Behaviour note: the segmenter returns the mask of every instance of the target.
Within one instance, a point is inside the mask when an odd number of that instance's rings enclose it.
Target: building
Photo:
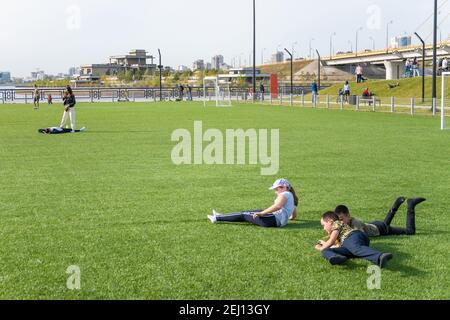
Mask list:
[[[224,63],[224,57],[221,55],[217,55],[213,57],[212,58],[212,63],[211,61],[212,69],[218,70],[222,68],[221,67]]]
[[[0,72],[0,83],[7,83],[11,82],[11,73],[9,72]]]
[[[411,46],[412,41],[411,36],[402,36],[398,37],[395,37],[391,39],[391,47],[394,48],[402,48],[406,47]]]
[[[80,77],[88,77],[92,76],[96,77],[107,76],[113,76],[123,72],[130,71],[134,73],[139,70],[144,75],[147,71],[150,75],[154,75],[157,66],[153,63],[154,57],[150,55],[149,56],[145,50],[131,50],[128,55],[114,56],[109,57],[109,63],[103,64],[95,64],[85,65],[81,66]],[[150,58],[151,62],[149,65],[146,61]]]
[[[178,72],[185,72],[190,71],[190,70],[187,66],[181,65],[177,68]]]
[[[198,60],[196,60],[193,64],[193,70],[203,70],[205,69],[205,65],[204,60],[200,59]]]
[[[31,72],[31,81],[35,81],[44,80],[46,77],[46,75],[44,71],[38,71],[34,72]]]
[[[280,51],[279,51],[274,54],[273,54],[271,59],[272,63],[280,63],[284,62],[284,52]]]
[[[205,68],[207,70],[212,70],[212,64],[210,63],[206,63]]]

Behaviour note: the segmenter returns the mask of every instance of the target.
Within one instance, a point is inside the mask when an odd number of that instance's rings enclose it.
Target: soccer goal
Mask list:
[[[204,77],[204,89],[203,94],[204,106],[213,105],[217,107],[232,107],[230,83],[226,82],[221,82],[218,77]]]
[[[448,123],[445,118],[446,114],[446,112],[450,112],[450,72],[444,72],[442,75],[442,86],[441,107],[441,130],[445,130],[450,128],[448,124],[446,126],[446,122]]]

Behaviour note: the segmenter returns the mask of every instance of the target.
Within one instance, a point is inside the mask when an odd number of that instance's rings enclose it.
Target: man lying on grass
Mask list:
[[[39,133],[48,134],[61,134],[70,133],[77,132],[75,133],[84,132],[86,129],[84,127],[79,130],[72,131],[72,129],[68,129],[59,127],[47,127],[49,128],[39,129],[38,130]]]
[[[352,228],[341,221],[339,219],[338,215],[331,211],[323,214],[321,220],[322,226],[329,236],[328,240],[324,241],[319,241],[315,248],[322,253],[323,257],[333,265],[339,265],[344,263],[351,258],[363,258],[382,268],[394,257],[391,253],[383,253],[369,247],[370,241],[368,236],[363,232]]]
[[[351,216],[348,208],[344,205],[340,205],[336,207],[335,212],[341,221],[354,229],[364,232],[367,236],[372,237],[395,235],[415,235],[416,231],[415,216],[415,206],[427,200],[423,198],[409,199],[407,201],[407,211],[406,228],[391,227],[391,223],[394,218],[396,213],[401,205],[406,201],[406,197],[399,197],[395,202],[386,217],[384,221],[377,221],[369,223],[366,223]]]

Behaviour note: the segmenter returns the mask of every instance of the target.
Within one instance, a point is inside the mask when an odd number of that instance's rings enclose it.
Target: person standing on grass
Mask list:
[[[344,205],[340,205],[336,207],[335,212],[341,221],[353,228],[364,232],[367,236],[372,237],[395,235],[415,235],[416,231],[415,216],[415,206],[427,200],[423,198],[407,199],[404,197],[399,197],[394,203],[392,207],[383,221],[377,221],[369,223],[366,223],[351,216],[348,208]],[[407,200],[407,213],[406,228],[391,227],[391,223],[394,218],[396,213],[400,207]]]
[[[442,61],[442,71],[444,72],[448,72],[449,70],[448,58],[446,56]]]
[[[262,101],[264,101],[265,95],[265,88],[263,83],[260,84],[261,102]]]
[[[277,198],[274,205],[264,210],[252,210],[229,214],[221,214],[214,210],[213,211],[213,215],[208,215],[208,219],[214,224],[220,222],[229,222],[233,223],[238,222],[248,222],[252,224],[267,228],[285,227],[288,224],[289,220],[295,220],[297,217],[297,208],[299,200],[294,189],[286,179],[278,179],[269,190],[273,190],[277,196]]]
[[[192,92],[193,88],[191,84],[188,84],[187,89],[188,87],[188,99],[189,101],[193,101],[193,97]]]
[[[350,94],[351,94],[349,81],[346,81],[346,82],[343,89],[344,98],[347,103],[349,102],[349,98]]]
[[[72,133],[74,133],[76,129],[75,124],[75,110],[76,100],[72,90],[70,86],[68,86],[67,85],[65,94],[63,99],[64,105],[64,112],[60,126],[63,129],[67,121],[67,118],[70,117],[70,118]]]
[[[318,92],[318,86],[315,80],[314,80],[312,84],[312,103],[315,104],[316,104]]]
[[[356,73],[357,83],[361,83],[363,80],[363,69],[361,65],[358,65],[356,68]]]
[[[38,110],[40,106],[40,92],[38,87],[36,83],[34,86],[33,96],[34,108],[36,110]]]
[[[321,252],[324,258],[332,265],[339,265],[344,263],[351,258],[363,258],[382,268],[386,266],[387,262],[393,258],[392,253],[383,253],[370,247],[370,238],[363,232],[352,228],[339,220],[338,214],[330,211],[323,214],[321,220],[321,224],[328,235],[328,239],[326,241],[320,240],[315,249]]]

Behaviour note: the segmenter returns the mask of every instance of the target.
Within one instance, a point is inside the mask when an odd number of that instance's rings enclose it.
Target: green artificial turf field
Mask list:
[[[127,104],[78,104],[77,109],[77,124],[88,128],[86,134],[42,135],[36,132],[38,128],[59,124],[62,113],[61,106],[42,106],[40,111],[33,111],[30,105],[0,105],[0,298],[9,299],[370,299],[449,299],[450,183],[450,131],[439,131],[439,119],[424,116],[412,117],[407,115],[244,105],[227,108],[206,108],[196,103],[131,103]],[[354,215],[367,221],[383,219],[395,198],[400,195],[425,197],[429,200],[417,208],[418,235],[411,237],[386,237],[371,240],[375,248],[393,253],[395,257],[383,271],[381,290],[367,290],[369,262],[352,260],[344,266],[332,267],[312,247],[324,235],[319,222],[320,214],[342,203],[347,204]],[[195,120],[202,120],[205,129],[280,128],[280,172],[275,176],[260,176],[260,165],[175,166],[171,160],[171,152],[176,143],[171,141],[171,134],[175,129],[186,128],[192,131]],[[267,188],[279,177],[289,178],[300,196],[299,220],[283,229],[266,229],[244,224],[212,225],[206,218],[213,208],[223,212],[270,206],[276,196]],[[68,291],[66,269],[72,265],[80,266],[82,290]],[[404,205],[398,213],[393,225],[404,227],[406,210]]]

